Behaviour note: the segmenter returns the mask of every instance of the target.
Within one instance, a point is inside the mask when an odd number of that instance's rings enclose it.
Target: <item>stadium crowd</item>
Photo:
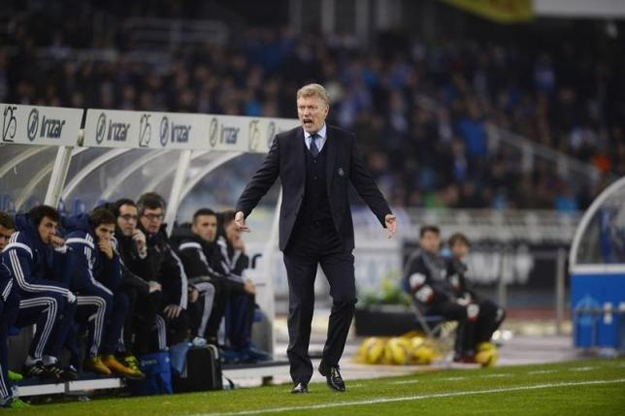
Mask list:
[[[137,357],[177,348],[181,345],[201,347],[211,344],[221,348],[225,362],[256,362],[270,360],[271,356],[253,347],[251,340],[252,325],[258,313],[255,299],[256,287],[244,274],[250,265],[240,233],[234,225],[234,212],[217,213],[205,207],[197,211],[190,222],[175,228],[170,239],[163,223],[166,206],[164,199],[156,193],[146,193],[136,201],[124,199],[97,207],[88,213],[63,218],[55,208],[40,204],[24,214],[10,215],[0,211],[0,403],[12,407],[20,403],[13,395],[9,382],[21,379],[22,375],[8,371],[7,337],[21,333],[20,329],[37,325],[23,368],[23,376],[62,381],[76,380],[81,371],[109,375],[114,374],[130,379],[144,379]]]
[[[521,154],[488,142],[487,123],[492,123],[594,165],[602,175],[625,174],[625,146],[621,115],[624,101],[618,70],[621,55],[610,42],[602,49],[568,43],[554,52],[546,47],[462,40],[382,42],[366,50],[344,39],[315,35],[295,36],[287,30],[251,29],[228,40],[228,47],[208,43],[167,52],[168,59],[155,61],[135,59],[133,42],[123,23],[135,14],[204,18],[209,12],[199,4],[188,10],[179,2],[163,4],[139,3],[134,10],[115,0],[97,7],[89,2],[79,3],[73,11],[57,7],[19,9],[12,22],[11,54],[0,52],[0,101],[58,106],[212,113],[237,115],[295,117],[292,99],[298,86],[312,80],[325,84],[334,100],[329,122],[354,131],[364,147],[370,169],[396,207],[530,208],[572,211],[586,207],[604,183],[581,185],[561,177],[553,163],[537,161],[532,171],[523,171]],[[90,58],[77,58],[77,50],[115,52]],[[429,97],[437,106],[423,106],[420,97]]]

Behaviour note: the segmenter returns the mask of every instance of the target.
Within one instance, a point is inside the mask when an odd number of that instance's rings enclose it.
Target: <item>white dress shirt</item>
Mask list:
[[[327,129],[325,124],[325,122],[323,126],[316,134],[320,135],[316,139],[315,143],[317,148],[320,153],[326,141],[326,133]],[[305,142],[306,146],[310,151],[311,136],[312,134],[305,131]]]

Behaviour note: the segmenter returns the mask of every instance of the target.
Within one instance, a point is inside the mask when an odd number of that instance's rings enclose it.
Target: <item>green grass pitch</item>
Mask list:
[[[113,399],[100,399],[89,402],[39,405],[31,408],[5,412],[23,415],[37,414],[70,416],[125,415],[296,415],[300,416],[345,415],[426,415],[430,414],[451,415],[625,415],[625,358],[585,360],[553,364],[420,373],[409,376],[370,380],[346,380],[348,392],[342,394],[329,391],[325,385],[317,383],[310,385],[310,393],[306,395],[291,395],[289,385],[179,395]]]

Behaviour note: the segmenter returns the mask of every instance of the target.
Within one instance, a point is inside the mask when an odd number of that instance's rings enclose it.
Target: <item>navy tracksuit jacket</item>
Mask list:
[[[111,260],[98,248],[98,239],[86,214],[64,219],[64,229],[69,232],[66,236],[67,253],[65,277],[70,288],[77,296],[75,316],[74,322],[70,322],[68,345],[74,352],[76,347],[73,337],[77,329],[76,324],[89,323],[88,356],[94,356],[100,354],[111,354],[115,352],[120,340],[128,307],[128,297],[117,289],[121,280],[121,268],[119,256],[115,251]]]
[[[66,285],[56,279],[54,267],[54,251],[52,247],[43,243],[34,224],[26,214],[15,216],[16,231],[11,237],[1,256],[4,269],[13,279],[13,288],[19,307],[6,312],[12,316],[5,317],[12,324],[22,328],[37,323],[37,329],[28,354],[35,359],[42,358],[44,354],[56,356],[58,336],[66,307],[69,291]],[[10,283],[6,282],[2,287],[6,289]]]

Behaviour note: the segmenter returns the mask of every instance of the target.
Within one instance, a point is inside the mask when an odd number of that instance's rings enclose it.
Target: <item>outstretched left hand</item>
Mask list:
[[[389,234],[388,237],[389,239],[393,237],[395,234],[397,230],[397,217],[391,214],[387,214],[385,217],[385,224]]]

